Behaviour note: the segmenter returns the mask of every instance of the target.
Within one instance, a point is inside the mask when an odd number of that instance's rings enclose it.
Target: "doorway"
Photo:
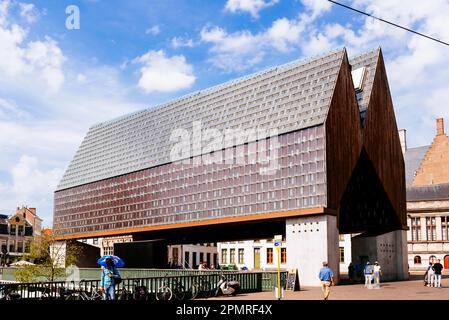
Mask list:
[[[260,248],[254,248],[254,269],[260,269]]]
[[[445,255],[447,256],[444,256],[444,269],[449,269],[449,255]]]

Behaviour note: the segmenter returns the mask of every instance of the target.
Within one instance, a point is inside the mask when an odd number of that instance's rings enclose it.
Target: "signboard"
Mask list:
[[[297,269],[289,269],[288,272],[287,277],[286,290],[292,291],[296,291],[300,289],[299,286],[299,282]]]
[[[274,238],[275,241],[282,241],[283,236],[281,235],[275,235]]]
[[[282,246],[282,242],[278,241],[276,241],[275,243],[274,241],[274,246],[277,247],[281,247]]]

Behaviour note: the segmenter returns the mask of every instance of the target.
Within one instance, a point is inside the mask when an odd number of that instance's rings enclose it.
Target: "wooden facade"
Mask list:
[[[363,132],[363,145],[378,175],[401,224],[405,228],[407,224],[406,215],[406,202],[405,169],[403,155],[399,138],[395,115],[382,53],[380,50],[373,86],[370,97]]]
[[[351,78],[351,67],[349,63],[347,55],[345,53],[341,66],[330,108],[326,120],[326,144],[327,188],[327,207],[338,210],[340,205],[340,201],[359,157],[362,143],[360,123],[360,116],[355,94],[354,87]]]

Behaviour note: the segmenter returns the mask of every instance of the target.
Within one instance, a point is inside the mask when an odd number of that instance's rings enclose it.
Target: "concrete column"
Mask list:
[[[406,230],[398,230],[393,232],[395,234],[397,250],[397,280],[406,280],[409,278],[408,269],[409,271],[408,258],[407,235]]]
[[[372,264],[374,261],[378,261],[382,269],[381,281],[403,280],[408,279],[408,263],[406,230],[397,230],[375,236],[365,236],[363,234],[353,238],[352,244],[353,254],[353,261],[357,261],[357,257],[363,257]],[[361,261],[364,263],[367,261]]]
[[[339,233],[337,227],[336,217],[329,215],[321,215],[317,216],[309,216],[287,219],[286,224],[287,262],[287,268],[294,268],[298,269],[299,279],[300,286],[319,286],[320,282],[318,275],[320,269],[323,261],[327,261],[334,274],[334,280],[338,284],[339,272]]]

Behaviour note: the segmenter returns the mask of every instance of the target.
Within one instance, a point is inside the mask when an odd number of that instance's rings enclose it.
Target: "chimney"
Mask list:
[[[407,149],[406,134],[406,129],[401,129],[398,131],[399,135],[399,136],[401,147],[403,153],[404,155]]]
[[[444,132],[444,122],[443,118],[439,118],[436,120],[437,134],[438,135],[442,135],[446,134]]]

